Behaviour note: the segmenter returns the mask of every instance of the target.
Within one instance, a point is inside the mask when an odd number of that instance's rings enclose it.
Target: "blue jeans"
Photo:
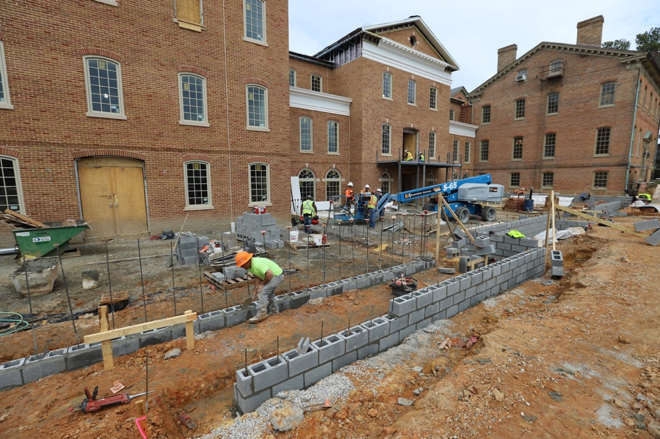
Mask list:
[[[312,219],[311,215],[305,214],[304,216],[303,214],[304,226],[304,231],[309,234],[311,231],[311,224]]]
[[[369,209],[369,227],[371,228],[375,228],[376,218],[376,209]]]

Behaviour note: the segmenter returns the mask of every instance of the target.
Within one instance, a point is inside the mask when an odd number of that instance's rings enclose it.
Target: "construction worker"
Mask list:
[[[646,193],[642,193],[637,195],[637,198],[646,204],[650,204],[652,197],[650,194]]]
[[[424,162],[425,160],[424,154],[422,153],[420,153],[419,156],[419,161]]]
[[[375,193],[371,193],[369,197],[369,200],[367,206],[368,211],[369,215],[369,227],[371,228],[375,228],[376,216],[376,207],[378,202],[378,198],[376,194]]]
[[[376,193],[377,199],[379,202],[382,197],[383,196],[382,191],[380,188],[377,188]],[[379,220],[383,221],[385,209],[383,208],[381,211],[379,218]]]
[[[346,199],[345,210],[349,211],[351,206],[354,202],[354,198],[355,199],[353,192],[353,183],[349,182],[346,189],[345,194]]]
[[[414,158],[412,154],[407,150],[404,151],[405,158],[404,156],[404,161],[414,161]]]
[[[361,195],[366,195],[364,194],[370,193],[370,185],[368,184],[367,183],[362,191],[361,189]]]
[[[309,234],[311,231],[312,218],[316,215],[317,209],[315,203],[312,199],[312,195],[307,195],[306,200],[302,202],[301,209],[301,215],[303,216],[304,226],[304,231]]]
[[[271,260],[266,258],[254,257],[253,253],[249,253],[245,251],[239,251],[235,257],[236,266],[246,269],[251,274],[255,276],[255,291],[254,296],[258,296],[258,301],[257,314],[248,321],[251,323],[258,323],[266,319],[269,314],[277,314],[279,311],[275,299],[275,290],[281,284],[284,279],[283,271],[276,263]]]

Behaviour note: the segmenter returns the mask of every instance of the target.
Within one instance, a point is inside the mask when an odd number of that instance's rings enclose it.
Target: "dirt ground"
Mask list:
[[[478,342],[469,348],[453,346],[444,350],[439,349],[447,334],[434,334],[437,349],[411,356],[404,363],[372,372],[377,381],[353,379],[356,390],[329,410],[309,412],[300,426],[289,432],[255,431],[253,437],[366,438],[455,438],[660,437],[657,427],[660,404],[660,313],[658,251],[639,238],[607,227],[595,227],[590,233],[557,244],[565,260],[566,275],[562,280],[536,279],[453,317],[452,338],[456,345],[474,335]],[[92,415],[68,411],[82,402],[84,387],[99,386],[99,396],[109,396],[113,381],[120,380],[131,394],[145,391],[147,362],[149,379],[149,437],[182,438],[204,434],[233,421],[232,392],[235,371],[247,355],[250,363],[276,352],[278,335],[280,351],[292,348],[302,336],[319,337],[321,320],[326,333],[338,331],[351,321],[355,323],[386,312],[390,293],[384,285],[328,298],[319,305],[308,305],[276,315],[256,326],[244,324],[198,337],[194,351],[188,352],[183,339],[147,348],[130,355],[116,358],[113,371],[104,371],[102,364],[45,378],[29,385],[2,392],[0,407],[1,437],[98,438],[137,437],[134,404],[110,408]],[[145,281],[149,320],[172,315],[171,270],[164,268],[168,258],[160,256]],[[133,260],[110,267],[132,289],[133,305],[116,315],[118,327],[144,318],[139,268]],[[183,267],[174,270],[179,314],[186,309],[200,311],[199,278]],[[37,330],[39,350],[75,344],[70,321],[39,326]],[[29,354],[34,345],[31,330],[0,338],[2,361]],[[66,295],[58,290],[59,298],[32,305],[36,315],[67,311]],[[292,290],[306,287],[306,257],[292,258],[292,265],[303,272],[292,276]],[[202,286],[206,311],[224,307],[225,296]],[[348,276],[352,265],[327,254],[334,264],[325,276]],[[83,312],[94,303],[93,294],[82,289],[77,294],[74,312]],[[416,275],[421,287],[446,279],[434,269]],[[98,331],[97,318],[77,319],[79,333]],[[142,255],[170,253],[168,241],[156,241]],[[248,291],[237,288],[227,300],[241,303]],[[180,357],[164,360],[163,355],[176,346],[182,350]],[[366,255],[358,248],[358,270],[366,270]],[[178,419],[186,413],[197,426],[191,430]],[[400,396],[415,401],[410,407],[397,404]],[[369,264],[387,263],[373,255],[373,245]],[[104,268],[105,248],[95,251]],[[643,218],[621,218],[616,222],[629,223]],[[116,251],[110,259],[133,256]],[[316,252],[312,263],[322,263],[322,255]],[[312,285],[324,282],[318,275],[310,280]],[[64,260],[65,272],[68,264],[83,257]],[[276,257],[286,261],[286,248]],[[0,270],[9,271],[3,260]]]

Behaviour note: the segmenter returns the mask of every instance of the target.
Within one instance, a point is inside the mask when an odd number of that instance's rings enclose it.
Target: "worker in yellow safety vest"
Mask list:
[[[652,197],[650,194],[646,193],[642,193],[637,195],[637,198],[642,201],[646,204],[649,204],[651,201]]]
[[[412,154],[407,150],[405,150],[404,153],[405,154],[404,161],[414,161],[414,158]]]
[[[308,195],[301,205],[301,215],[303,216],[304,226],[304,231],[309,234],[311,231],[312,218],[316,215],[317,209],[315,203],[312,199],[311,195]]]
[[[375,228],[376,218],[376,207],[378,202],[378,198],[376,194],[374,193],[370,193],[369,200],[367,206],[368,211],[369,215],[369,227],[371,228]]]

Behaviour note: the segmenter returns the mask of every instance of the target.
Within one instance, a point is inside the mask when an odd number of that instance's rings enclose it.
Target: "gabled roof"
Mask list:
[[[366,26],[356,29],[314,55],[314,57],[322,57],[337,47],[356,37],[365,38],[377,43],[382,37],[376,34],[389,30],[401,29],[409,27],[416,27],[424,38],[426,39],[441,59],[449,65],[448,69],[454,71],[459,69],[458,64],[436,37],[420,16],[415,15],[403,20],[375,25]]]
[[[459,86],[461,87],[452,88],[450,91],[450,97],[454,97],[455,96],[459,93],[462,92],[466,97],[468,96],[468,92],[466,88],[463,86]]]
[[[541,42],[536,46],[498,72],[493,76],[480,85],[467,96],[471,99],[481,95],[486,88],[528,60],[537,53],[543,50],[556,50],[577,53],[585,55],[607,56],[620,59],[622,63],[627,63],[646,60],[648,56],[646,52],[613,49],[590,45],[578,45],[548,42]]]

